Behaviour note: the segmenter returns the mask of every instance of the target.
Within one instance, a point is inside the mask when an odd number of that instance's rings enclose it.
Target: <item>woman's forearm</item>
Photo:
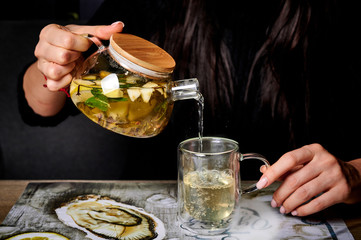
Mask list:
[[[36,113],[44,117],[56,115],[63,107],[65,103],[66,98],[66,94],[63,92],[50,91],[49,89],[43,86],[46,82],[44,76],[37,67],[37,61],[28,68],[24,75],[23,82],[23,87],[26,99],[29,105],[33,110]]]

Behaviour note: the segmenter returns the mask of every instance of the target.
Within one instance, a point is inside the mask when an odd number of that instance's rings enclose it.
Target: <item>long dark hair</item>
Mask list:
[[[233,81],[234,75],[234,69],[231,58],[230,50],[225,42],[223,31],[220,27],[217,21],[218,18],[214,16],[216,10],[210,1],[194,0],[186,0],[184,1],[171,1],[173,11],[167,11],[172,15],[167,17],[169,21],[165,27],[166,29],[164,36],[155,35],[152,40],[161,44],[175,59],[179,59],[175,71],[175,78],[181,79],[192,77],[197,77],[201,83],[200,85],[201,91],[213,114],[216,114],[215,110],[220,106],[231,107],[234,93]]]
[[[261,108],[268,109],[273,119],[278,118],[288,122],[288,126],[290,135],[290,141],[293,142],[298,128],[304,131],[309,119],[309,83],[308,58],[309,42],[308,35],[312,12],[310,2],[306,0],[282,0],[280,7],[280,12],[274,23],[269,29],[267,33],[267,39],[256,54],[249,75],[244,98],[246,104],[249,100],[249,96],[250,88],[254,85],[260,87],[259,91]],[[259,80],[258,84],[251,83]]]
[[[309,92],[309,61],[310,57],[309,36],[310,31],[316,31],[314,27],[318,24],[314,17],[314,9],[325,12],[330,9],[319,10],[333,0],[314,1],[310,0],[280,0],[278,10],[274,14],[264,35],[263,42],[258,50],[252,54],[246,53],[250,63],[246,78],[237,76],[236,62],[232,58],[232,49],[227,44],[226,33],[220,24],[217,14],[218,6],[211,1],[193,0],[180,1],[175,9],[187,9],[177,12],[171,11],[173,15],[168,18],[174,20],[166,26],[165,36],[155,36],[156,42],[163,42],[163,46],[177,59],[181,59],[176,68],[176,78],[198,77],[201,83],[201,90],[214,115],[226,107],[230,113],[236,104],[248,105],[252,108],[256,108],[265,113],[273,120],[283,122],[288,130],[291,145],[295,145],[294,141],[298,131],[304,136],[308,124],[310,103]],[[243,86],[241,90],[234,86]],[[238,94],[243,94],[242,98]],[[239,99],[244,99],[240,103]]]

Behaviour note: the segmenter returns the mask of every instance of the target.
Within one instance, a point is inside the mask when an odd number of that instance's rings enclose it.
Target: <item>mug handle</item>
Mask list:
[[[266,168],[270,167],[270,165],[268,161],[263,155],[256,153],[249,153],[245,154],[240,154],[240,158],[239,160],[240,162],[244,160],[251,159],[256,159],[261,161],[265,164]],[[256,186],[256,184],[253,184],[247,188],[243,189],[241,189],[241,194],[245,194],[253,192],[259,189]]]

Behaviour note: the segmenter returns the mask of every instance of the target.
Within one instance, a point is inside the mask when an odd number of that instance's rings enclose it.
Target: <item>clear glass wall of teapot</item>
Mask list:
[[[104,46],[96,37],[85,35],[98,46],[98,50],[75,69],[70,87],[70,96],[76,107],[90,119],[101,126],[117,133],[131,137],[144,138],[155,136],[163,130],[169,121],[172,112],[174,101],[188,99],[202,99],[199,89],[199,84],[196,78],[172,81],[171,75],[176,63],[171,56],[162,49],[150,42],[130,34],[119,33],[112,36],[108,47]]]

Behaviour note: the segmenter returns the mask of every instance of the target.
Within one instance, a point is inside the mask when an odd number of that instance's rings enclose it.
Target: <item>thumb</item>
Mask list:
[[[65,26],[71,31],[77,34],[90,34],[104,40],[109,40],[111,35],[122,31],[124,27],[124,23],[120,21],[119,21],[109,25],[98,25],[94,26],[78,25],[69,25]]]

